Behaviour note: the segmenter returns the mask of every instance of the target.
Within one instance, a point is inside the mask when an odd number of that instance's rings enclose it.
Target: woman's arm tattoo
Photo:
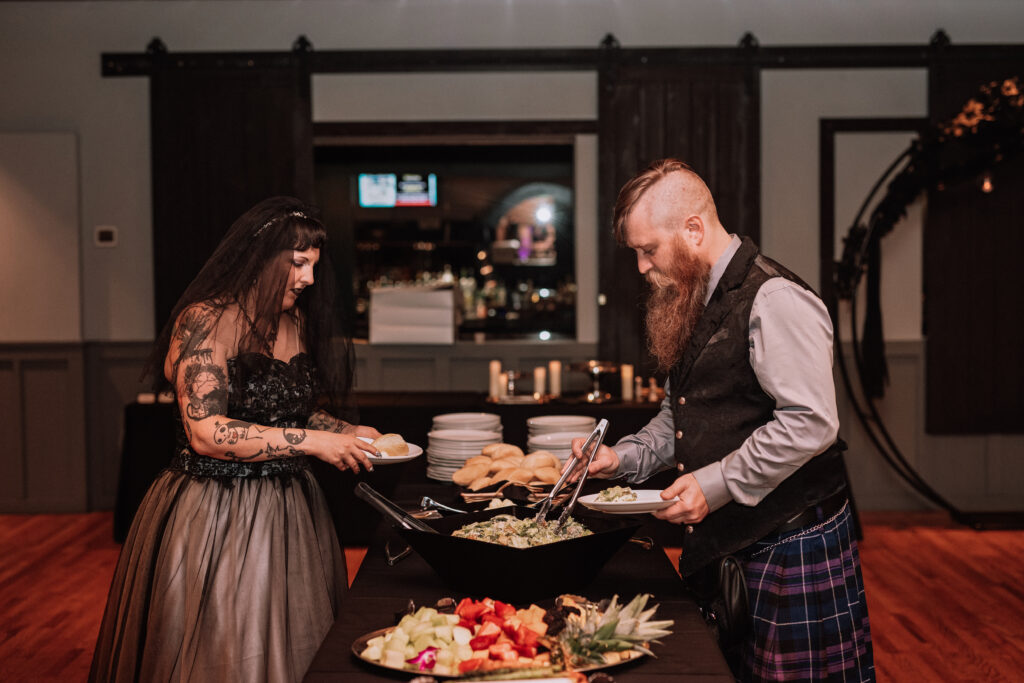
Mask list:
[[[350,424],[333,416],[322,410],[318,410],[312,414],[308,420],[307,425],[310,429],[338,433],[342,433],[346,428],[350,427]]]
[[[213,332],[215,319],[215,310],[211,307],[203,305],[195,305],[183,312],[174,330],[173,339],[180,348],[179,358],[183,358],[192,354],[207,345],[207,341]]]
[[[205,358],[206,353],[199,353],[191,360],[187,361],[183,373],[182,381],[187,402],[186,414],[189,419],[197,421],[211,416],[225,413],[227,409],[228,391],[227,377],[222,367]]]
[[[265,427],[241,420],[229,420],[223,423],[215,422],[214,442],[219,445],[226,444],[235,445],[248,441],[263,441],[256,452],[250,455],[243,456],[233,451],[224,452],[225,457],[237,461],[248,461],[264,458],[268,460],[297,456],[306,455],[306,452],[296,447],[305,441],[307,435],[304,429],[298,428],[282,428],[283,439],[288,443],[281,445],[275,445],[268,442],[264,436],[271,428]]]
[[[179,347],[174,369],[184,365],[181,378],[183,394],[187,402],[185,413],[190,420],[202,420],[212,415],[223,414],[227,408],[228,381],[224,369],[215,362],[210,342],[215,320],[214,308],[198,305],[185,310],[174,330],[174,341]]]

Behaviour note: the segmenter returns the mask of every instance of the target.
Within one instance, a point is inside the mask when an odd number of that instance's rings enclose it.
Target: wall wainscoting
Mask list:
[[[1024,435],[934,435],[925,432],[925,401],[924,342],[910,341],[886,342],[886,355],[890,380],[884,398],[877,403],[879,415],[895,443],[910,464],[933,489],[964,512],[1024,510]],[[848,399],[845,386],[837,370],[836,385],[841,424],[841,436],[849,445],[846,462],[857,507],[866,510],[895,510],[934,509],[932,505],[899,478],[870,441]],[[844,350],[848,368],[854,366],[849,347]]]
[[[88,509],[84,352],[80,344],[0,344],[0,420],[4,443],[0,451],[0,512],[32,513],[37,512],[79,512]]]

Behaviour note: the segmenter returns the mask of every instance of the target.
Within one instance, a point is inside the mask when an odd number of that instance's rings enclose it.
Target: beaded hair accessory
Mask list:
[[[258,237],[263,231],[281,217],[276,217],[267,221],[258,228],[254,234],[254,237]],[[293,211],[284,215],[283,218],[294,217],[301,218],[305,220],[309,220],[309,217],[304,213],[300,211]]]

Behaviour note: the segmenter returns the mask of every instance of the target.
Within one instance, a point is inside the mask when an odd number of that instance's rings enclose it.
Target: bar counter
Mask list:
[[[656,619],[674,619],[673,633],[651,648],[657,657],[642,657],[605,670],[618,683],[631,683],[680,681],[707,682],[733,680],[723,657],[692,601],[683,591],[681,583],[665,553],[657,546],[648,550],[629,541],[609,561],[594,580],[575,591],[590,599],[597,600],[618,594],[621,602],[626,602],[639,592],[653,593],[652,604],[659,604]],[[386,539],[401,548],[404,544],[394,532],[382,525],[375,534],[376,542],[370,548],[349,591],[340,603],[339,617],[325,639],[304,680],[309,683],[409,680],[415,675],[376,666],[364,661],[351,652],[352,643],[363,634],[395,624],[395,614],[405,609],[410,599],[418,606],[435,604],[442,597],[462,598],[464,594],[445,586],[426,562],[414,551],[391,567],[386,563],[383,550]],[[537,601],[545,607],[551,601]]]

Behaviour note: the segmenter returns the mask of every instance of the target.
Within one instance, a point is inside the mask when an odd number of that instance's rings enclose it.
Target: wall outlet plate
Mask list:
[[[116,226],[108,225],[97,225],[94,230],[94,244],[98,247],[116,247],[118,243],[118,230]]]

